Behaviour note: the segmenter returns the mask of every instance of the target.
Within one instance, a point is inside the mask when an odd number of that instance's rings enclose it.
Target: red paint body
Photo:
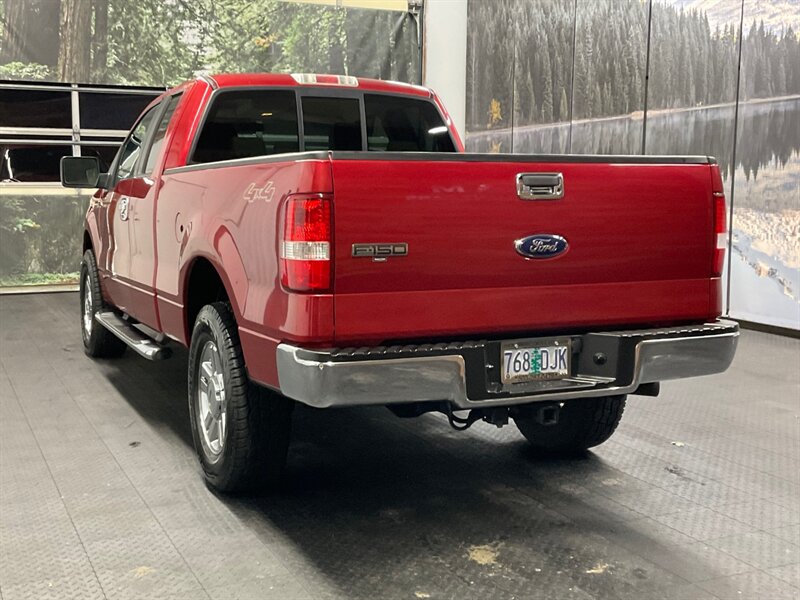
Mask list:
[[[209,260],[224,283],[238,323],[248,371],[255,381],[278,388],[274,349],[283,340],[316,347],[380,344],[387,341],[490,337],[496,335],[667,325],[706,321],[720,316],[721,282],[712,272],[715,246],[713,184],[720,177],[715,164],[632,164],[546,160],[539,162],[520,156],[503,161],[463,160],[455,153],[446,160],[382,160],[379,152],[341,161],[334,155],[288,155],[282,158],[183,170],[213,88],[207,80],[197,80],[167,93],[183,92],[151,178],[120,180],[113,191],[98,191],[87,215],[87,228],[98,259],[106,301],[185,345],[192,329],[186,318],[187,282],[197,260]],[[333,203],[332,292],[323,294],[292,293],[280,286],[280,210],[289,194],[325,194]],[[523,201],[516,195],[515,178],[519,172],[561,172],[565,181],[564,198],[556,201]],[[514,251],[514,239],[542,233],[562,235],[570,242],[568,252],[548,261],[525,259]],[[408,255],[379,262],[350,256],[353,243],[408,243]],[[224,75],[213,78],[219,87],[264,86],[298,87],[290,75]],[[355,89],[433,98],[450,124],[440,101],[426,88],[360,79]],[[248,198],[248,188],[268,185],[275,187],[271,198]],[[118,218],[120,197],[129,197],[129,219]],[[456,130],[450,127],[457,147],[464,152]],[[335,86],[319,86],[320,94]]]

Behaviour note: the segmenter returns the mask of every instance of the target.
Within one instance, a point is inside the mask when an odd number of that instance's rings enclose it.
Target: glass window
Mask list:
[[[305,151],[334,150],[354,151],[363,150],[362,141],[359,99],[351,98],[317,97],[303,97],[302,101]]]
[[[55,182],[60,180],[60,160],[62,156],[72,156],[72,148],[68,145],[61,146],[27,145],[0,145],[0,182]]]
[[[373,94],[365,94],[365,113],[367,125],[368,151],[412,151],[435,152],[455,152],[456,150],[447,127],[437,109],[431,102],[410,98]]]
[[[160,155],[164,141],[168,125],[180,99],[181,94],[175,94],[168,99],[166,108],[162,117],[158,128],[155,132],[149,149],[145,166],[143,170],[144,174],[148,175],[152,173],[154,169],[156,161]]]
[[[81,128],[94,129],[121,130],[128,131],[141,113],[159,94],[126,94],[91,92],[79,92],[79,99]]]
[[[154,119],[158,111],[159,104],[152,108],[143,116],[121,148],[117,170],[116,179],[119,180],[133,176],[136,164],[141,154],[143,144],[146,142],[148,133],[152,130]]]
[[[70,91],[24,90],[8,89],[2,88],[0,92],[0,127],[23,127],[72,128],[71,106]]]
[[[81,156],[93,156],[98,158],[100,162],[100,170],[103,174],[109,172],[115,156],[120,146],[91,146],[81,145]]]
[[[220,93],[214,101],[196,144],[192,158],[193,162],[202,163],[299,151],[299,142],[295,91],[253,90]]]

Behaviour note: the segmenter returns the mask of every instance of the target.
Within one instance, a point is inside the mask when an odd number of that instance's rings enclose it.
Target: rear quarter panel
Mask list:
[[[277,376],[274,370],[274,350],[279,341],[290,340],[300,343],[333,338],[333,301],[331,295],[312,295],[290,294],[281,289],[279,274],[279,218],[281,205],[289,194],[304,192],[330,193],[330,163],[326,160],[305,160],[302,155],[270,158],[239,165],[218,163],[210,168],[173,169],[165,172],[158,203],[157,231],[158,253],[157,294],[163,332],[188,345],[191,324],[186,323],[187,285],[193,264],[201,257],[214,265],[226,286],[239,327],[242,344],[251,377],[259,382],[277,386]]]

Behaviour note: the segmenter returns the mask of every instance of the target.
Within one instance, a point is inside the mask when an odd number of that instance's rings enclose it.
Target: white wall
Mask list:
[[[425,0],[424,8],[423,69],[423,83],[435,90],[445,105],[463,140],[465,135],[466,93],[467,4],[469,0]]]

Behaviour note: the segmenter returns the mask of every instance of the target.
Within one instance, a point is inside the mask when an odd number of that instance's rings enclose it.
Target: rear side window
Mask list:
[[[216,97],[201,131],[192,158],[192,162],[201,163],[244,158],[299,151],[299,141],[296,100],[294,91],[266,90],[223,92]]]
[[[306,151],[325,151],[329,150],[358,151],[362,150],[362,140],[360,110],[360,101],[356,98],[316,97],[302,97],[304,132],[304,145]]]
[[[373,94],[364,94],[368,144],[368,151],[410,151],[433,152],[455,152],[456,150],[447,127],[435,106],[431,102],[409,98]]]

